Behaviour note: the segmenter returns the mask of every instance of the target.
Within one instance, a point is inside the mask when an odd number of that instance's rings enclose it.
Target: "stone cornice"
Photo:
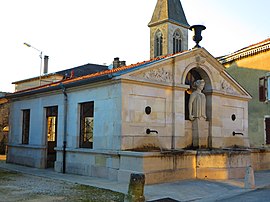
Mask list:
[[[265,52],[270,50],[270,39],[268,39],[264,41],[254,45],[252,45],[248,47],[242,49],[231,54],[221,57],[217,58],[220,63],[223,64],[229,63],[234,61],[249,57],[250,56],[256,55],[260,53]]]
[[[171,89],[183,91],[187,90],[190,87],[187,85],[178,84],[168,83],[164,83],[156,81],[147,80],[138,78],[134,79],[133,80],[131,76],[130,78],[120,78],[121,83],[132,84],[138,85],[142,85],[154,87],[160,88],[165,89],[163,88],[170,89]]]
[[[236,95],[225,92],[224,92],[217,90],[213,90],[209,92],[205,92],[205,94],[208,94],[217,96],[224,97],[232,99],[247,101],[251,100],[253,98],[242,95]]]

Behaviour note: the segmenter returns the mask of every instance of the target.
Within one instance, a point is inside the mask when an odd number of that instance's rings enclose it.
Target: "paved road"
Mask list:
[[[239,202],[243,201],[248,202],[270,202],[270,186],[267,187],[258,189],[250,192],[246,192],[236,196],[221,200],[219,201],[222,202]]]
[[[177,201],[195,201],[206,202],[223,201],[224,202],[231,201],[270,201],[270,170],[266,171],[259,171],[254,173],[256,190],[244,189],[244,179],[237,179],[217,181],[197,180],[185,180],[176,182],[152,185],[146,185],[144,194],[147,200],[151,201],[163,198],[169,198],[174,199]],[[0,168],[7,170],[14,171],[39,177],[42,177],[55,180],[60,180],[65,182],[69,182],[101,188],[119,192],[126,194],[128,189],[128,183],[120,183],[116,181],[112,181],[107,179],[98,178],[68,174],[57,173],[50,169],[40,169],[21,166],[13,164],[8,164],[0,160]]]

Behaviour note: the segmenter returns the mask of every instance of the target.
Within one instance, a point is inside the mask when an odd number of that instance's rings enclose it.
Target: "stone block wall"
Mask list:
[[[46,147],[39,146],[21,145],[11,145],[10,143],[7,158],[7,163],[11,163],[18,164],[26,166],[34,167],[39,168],[46,168],[46,160],[47,162],[46,155]]]
[[[104,178],[112,180],[117,180],[118,172],[120,165],[120,159],[117,153],[94,150],[84,149],[73,149],[69,148],[66,152],[66,172],[74,174],[90,176]],[[55,172],[63,172],[63,158],[62,153],[63,153],[61,148],[57,148],[57,160],[55,163]]]
[[[237,178],[243,178],[245,175],[245,171],[246,167],[250,165],[250,151],[225,151],[220,150],[216,151],[205,151],[199,152],[198,150],[197,161],[197,173],[196,177],[199,179],[219,179],[221,180]]]
[[[270,149],[268,148],[260,148],[256,149],[252,149],[251,156],[251,158],[252,166],[255,171],[262,170],[270,170]]]
[[[180,152],[181,151],[174,153],[163,153],[161,154],[157,152],[120,152],[121,159],[120,160],[120,166],[118,174],[118,181],[128,182],[131,173],[144,173],[145,177],[145,184],[153,184],[157,183],[177,181],[177,180],[192,179],[196,178],[196,151]]]

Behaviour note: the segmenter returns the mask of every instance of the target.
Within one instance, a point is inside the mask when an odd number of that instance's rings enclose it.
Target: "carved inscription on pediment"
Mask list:
[[[160,68],[156,69],[152,69],[152,70],[137,74],[131,75],[134,77],[141,78],[154,81],[163,82],[172,82],[173,78],[172,72],[168,71],[163,68]]]

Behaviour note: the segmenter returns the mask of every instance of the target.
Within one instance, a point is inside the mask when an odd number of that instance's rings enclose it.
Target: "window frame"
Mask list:
[[[182,51],[182,35],[180,30],[175,30],[174,34],[173,35],[173,54],[177,53]]]
[[[161,31],[160,30],[157,30],[156,34],[155,32],[155,39],[154,37],[155,42],[153,43],[155,43],[154,50],[154,57],[158,57],[163,55],[163,35]]]
[[[267,99],[267,81],[266,77],[260,77],[259,80],[259,101],[261,102],[265,102]]]
[[[93,145],[94,127],[94,101],[90,101],[88,102],[80,103],[80,112],[79,117],[80,121],[79,134],[79,147],[82,148],[86,148],[93,149]],[[89,128],[88,129],[84,126],[89,126]],[[91,120],[90,123],[86,121]],[[90,133],[90,138],[89,136]],[[92,125],[89,125],[90,124]]]
[[[46,139],[48,142],[51,141],[57,142],[57,138],[58,116],[58,106],[53,106],[49,107],[45,107],[46,111],[46,134],[47,138]],[[53,136],[49,137],[49,134]],[[49,130],[52,129],[54,130]],[[51,124],[53,125],[50,125]]]
[[[25,109],[23,110],[22,111],[22,144],[29,144],[29,140],[30,128],[30,109]]]

